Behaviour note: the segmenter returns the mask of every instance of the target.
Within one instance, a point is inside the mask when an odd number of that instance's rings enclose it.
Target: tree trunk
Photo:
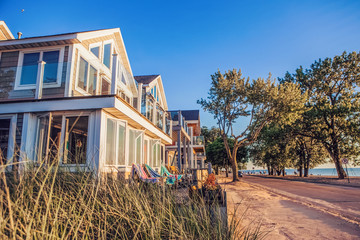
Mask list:
[[[226,170],[226,177],[230,176],[229,175],[228,172],[228,168],[227,164],[225,168]]]
[[[285,168],[283,168],[282,171],[282,176],[285,176]]]
[[[268,175],[271,175],[271,169],[270,165],[267,165],[268,173]]]
[[[232,166],[233,178],[233,182],[239,181],[239,178],[237,172],[238,174],[238,168],[236,159],[237,153],[237,149],[234,145],[232,157]]]
[[[299,176],[302,177],[303,176],[303,172],[302,165],[298,168]]]
[[[340,179],[344,179],[346,176],[346,174],[342,166],[342,162],[340,158],[340,152],[338,144],[338,142],[334,136],[333,141],[333,143],[331,148],[327,148],[328,151],[332,159],[335,164],[335,165],[337,172],[339,180]]]
[[[309,155],[305,162],[304,167],[304,177],[308,177],[309,171],[310,159],[310,155]]]

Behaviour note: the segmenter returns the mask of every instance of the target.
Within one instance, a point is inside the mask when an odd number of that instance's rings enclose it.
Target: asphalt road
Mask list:
[[[322,209],[323,211],[327,211],[333,215],[339,214],[339,216],[356,223],[360,225],[360,188],[341,186],[337,186],[325,184],[321,184],[275,179],[257,176],[244,176],[241,180],[262,187],[268,190],[301,202],[307,203],[308,205]]]

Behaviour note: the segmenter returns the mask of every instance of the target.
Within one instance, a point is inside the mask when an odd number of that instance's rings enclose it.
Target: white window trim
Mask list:
[[[102,52],[102,44],[101,42],[97,42],[95,43],[89,44],[89,49],[88,49],[91,54],[100,60],[101,60],[103,50]],[[93,47],[99,47],[99,54],[98,58],[94,53],[91,52],[91,48],[95,48]]]
[[[90,68],[93,67],[97,72],[97,81],[96,86],[95,95],[100,95],[98,94],[102,91],[99,91],[99,78],[100,74],[99,73],[99,69],[95,64],[91,64],[90,61],[88,61],[86,57],[85,58],[82,54],[78,54],[77,65],[76,73],[77,71],[75,82],[75,90],[79,92],[84,95],[88,96],[92,96],[92,94],[79,87],[78,86],[78,82],[80,71],[79,73],[80,66],[80,62],[81,56],[88,64],[87,77],[86,82],[87,80],[87,91],[89,86],[88,82],[90,74]]]
[[[116,131],[115,144],[115,160],[116,164],[107,164],[105,159],[104,164],[105,167],[109,167],[113,166],[118,167],[126,167],[128,162],[128,143],[127,145],[128,137],[128,126],[127,121],[122,120],[108,116],[106,116],[105,125],[106,125],[105,130],[105,136],[107,132],[107,120],[110,119],[116,122],[116,128],[115,133]],[[125,127],[125,165],[122,165],[118,164],[118,126],[119,124],[123,124]],[[106,158],[106,150],[107,152],[106,140],[105,141],[105,151],[104,149],[105,154],[105,158]],[[106,135],[105,138],[106,139]]]
[[[39,52],[40,53],[39,60],[42,60],[44,52],[53,51],[59,50],[59,58],[57,75],[57,79],[56,83],[45,83],[43,84],[43,88],[52,88],[59,87],[61,86],[62,72],[64,59],[64,55],[65,47],[63,47],[59,48],[59,47],[55,48],[51,47],[52,48],[41,48],[33,49],[26,51],[20,51],[18,61],[16,73],[15,83],[14,90],[36,89],[36,83],[34,84],[30,84],[22,85],[20,84],[22,68],[24,54],[31,53],[35,53]]]
[[[9,136],[8,143],[8,147],[6,155],[7,159],[7,164],[11,163],[13,160],[14,152],[15,148],[16,136],[16,130],[17,116],[16,114],[13,114],[9,115],[0,115],[0,119],[10,119]],[[9,166],[10,168],[12,167],[10,166]]]

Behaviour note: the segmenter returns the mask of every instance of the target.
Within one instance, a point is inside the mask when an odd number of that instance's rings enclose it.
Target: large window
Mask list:
[[[79,69],[77,85],[79,88],[93,95],[96,95],[97,79],[97,69],[96,69],[85,60],[84,58],[80,57],[79,64]]]
[[[38,66],[40,60],[45,62],[44,68],[43,81],[45,84],[53,84],[57,83],[60,77],[59,75],[60,71],[59,68],[60,50],[54,51],[45,51],[28,53],[24,53],[22,56],[21,68],[20,75],[19,86],[35,86],[38,73]]]
[[[126,133],[125,135],[126,130],[125,123],[112,119],[108,118],[107,120],[107,124],[106,147],[106,164],[109,165],[117,165],[124,166],[125,164],[125,141]]]
[[[67,164],[86,164],[88,133],[88,116],[70,116],[54,115],[50,113],[38,117],[36,144],[36,159],[41,162],[51,163],[55,161],[60,161],[61,156],[63,156],[62,163]],[[62,140],[64,143],[64,149],[61,144]],[[64,132],[64,136],[60,135]]]
[[[141,131],[130,129],[129,132],[129,166],[130,166],[134,163],[141,164],[142,162],[143,136],[143,132]]]
[[[10,131],[10,127],[11,119],[0,119],[0,163],[6,164],[4,163],[6,163],[8,148]]]

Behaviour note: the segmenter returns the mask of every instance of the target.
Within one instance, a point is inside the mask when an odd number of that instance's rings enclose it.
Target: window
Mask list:
[[[77,87],[93,95],[96,95],[97,79],[97,69],[96,69],[85,60],[84,58],[80,57],[79,64],[79,71],[78,76]]]
[[[110,93],[110,83],[106,78],[102,78],[101,85],[101,94],[104,95],[109,95]]]
[[[0,119],[0,163],[5,164],[6,162],[8,150],[9,139],[10,131],[10,127],[11,119]]]
[[[125,164],[125,132],[126,128],[124,123],[113,119],[108,118],[107,121],[107,125],[106,148],[106,164],[109,165],[119,165],[124,166]]]
[[[64,163],[69,164],[86,164],[87,147],[88,125],[88,116],[80,116],[82,117],[76,116],[78,117],[65,117],[65,146]]]
[[[96,57],[100,58],[100,46],[98,46],[90,48],[90,50]]]
[[[141,131],[130,129],[129,132],[129,166],[130,166],[134,163],[141,164],[142,160],[142,151],[141,151],[143,148],[142,144],[143,142],[143,132]]]
[[[45,62],[44,68],[43,81],[44,84],[54,84],[59,82],[60,78],[61,69],[59,64],[60,56],[60,49],[55,51],[46,51],[27,53],[23,53],[22,57],[20,57],[20,65],[23,67],[19,68],[20,73],[18,71],[19,76],[17,81],[19,86],[26,87],[30,86],[35,87],[38,73],[38,65],[40,60]]]
[[[78,116],[70,117],[59,115],[54,115],[50,114],[43,115],[38,117],[36,144],[36,159],[41,162],[51,163],[60,159],[60,153],[63,149],[61,145],[62,138],[64,141],[64,150],[63,163],[68,164],[86,164],[88,127],[88,116]],[[63,130],[65,136],[60,136]],[[65,129],[61,129],[63,125]]]
[[[160,167],[160,141],[158,140],[151,140],[151,166],[154,167]]]
[[[103,62],[103,64],[109,68],[110,70],[111,56],[111,43],[107,44],[105,44],[104,47]]]

